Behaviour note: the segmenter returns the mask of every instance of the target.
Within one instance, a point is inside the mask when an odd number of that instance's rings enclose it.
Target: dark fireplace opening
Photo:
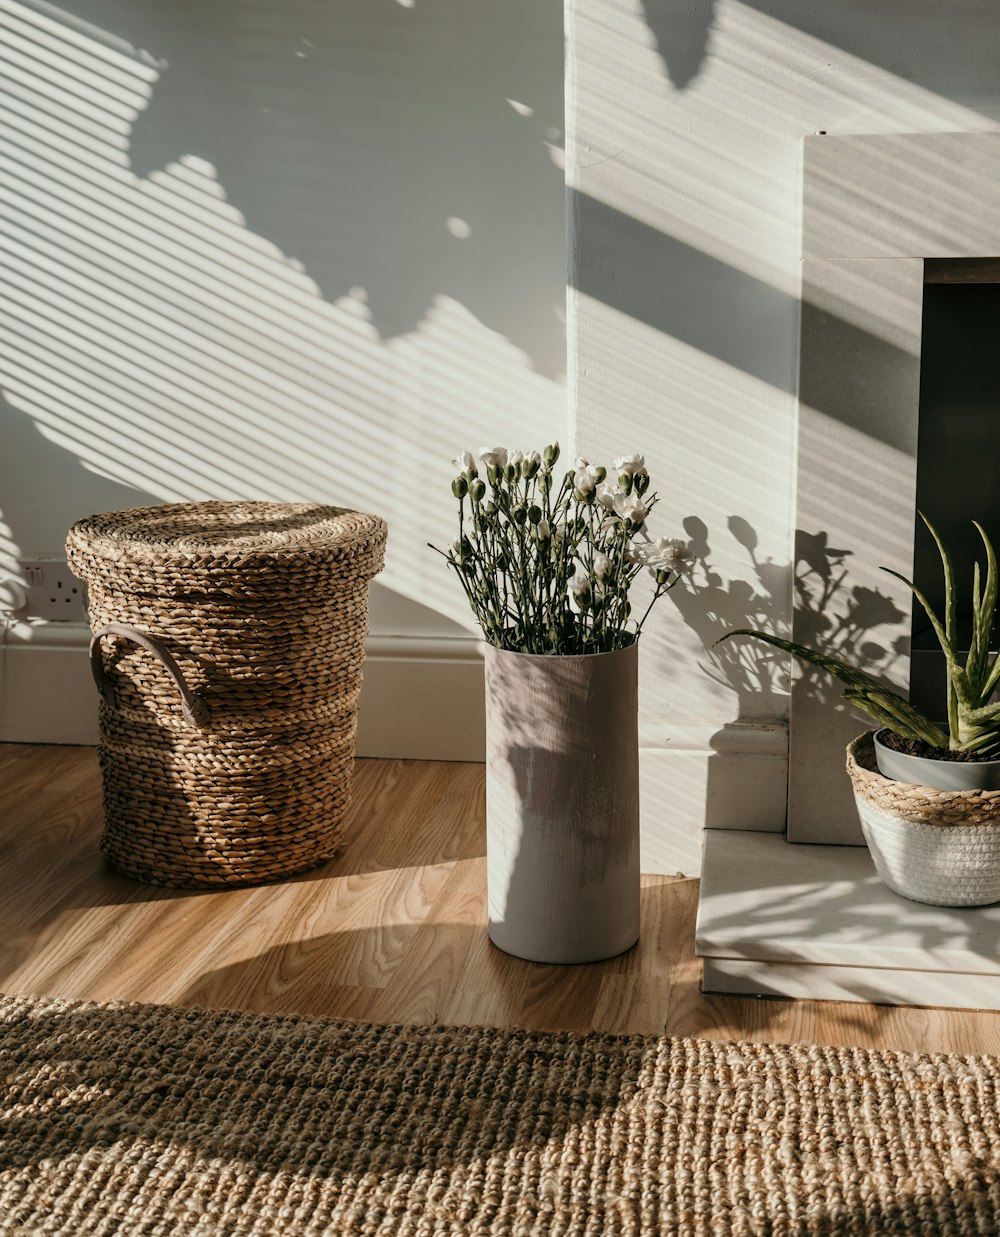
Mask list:
[[[963,657],[970,643],[974,560],[978,560],[985,581],[985,550],[971,520],[980,521],[1000,555],[1000,259],[940,259],[925,262],[918,431],[917,508],[931,519],[951,553],[955,568],[959,642]],[[922,607],[913,601],[910,697],[915,705],[941,721],[947,716],[944,659]],[[915,517],[914,580],[938,613],[943,615],[944,589],[940,560],[933,540],[921,521]]]

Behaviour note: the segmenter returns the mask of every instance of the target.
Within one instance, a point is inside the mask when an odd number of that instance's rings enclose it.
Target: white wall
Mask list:
[[[0,0],[0,521],[0,559],[59,554],[70,522],[93,511],[202,497],[324,500],[382,513],[391,527],[387,564],[372,596],[372,629],[383,638],[449,640],[473,629],[463,594],[425,542],[451,540],[456,517],[450,461],[460,449],[496,441],[527,447],[566,437],[562,14],[558,0],[434,0],[242,1],[162,0]]]
[[[783,774],[779,724],[787,713],[787,663],[746,645],[710,646],[723,631],[741,624],[786,629],[791,596],[800,236],[801,144],[805,134],[972,130],[1000,127],[1000,9],[979,0],[905,0],[887,7],[833,0],[820,5],[791,0],[569,0],[567,177],[571,188],[570,394],[581,448],[598,456],[623,446],[644,450],[664,502],[654,522],[660,535],[686,528],[701,553],[697,592],[676,590],[644,636],[641,707],[648,745],[663,752],[656,780],[682,852],[700,817],[719,827],[781,828]],[[871,326],[861,295],[842,311],[860,330]],[[850,580],[827,614],[842,612]],[[752,810],[761,803],[762,777],[768,816]]]

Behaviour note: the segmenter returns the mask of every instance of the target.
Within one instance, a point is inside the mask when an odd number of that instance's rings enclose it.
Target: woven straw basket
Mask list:
[[[872,732],[866,732],[847,746],[847,765],[862,826],[878,875],[891,890],[918,902],[943,906],[967,906],[986,905],[1000,900],[1000,790],[946,791],[888,779],[877,771]]]
[[[100,749],[106,815],[101,847],[118,870],[146,883],[179,887],[232,885],[271,880],[310,868],[335,854],[342,840],[341,822],[350,798],[358,699],[362,681],[369,581],[382,567],[387,525],[376,516],[315,504],[210,502],[159,506],[92,516],[72,526],[67,539],[68,564],[88,586],[92,667],[100,692]]]

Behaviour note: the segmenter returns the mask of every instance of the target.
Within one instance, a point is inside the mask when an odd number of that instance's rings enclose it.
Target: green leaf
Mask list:
[[[902,697],[886,689],[879,690],[851,688],[844,692],[844,697],[899,734],[907,737],[924,741],[936,747],[949,747],[948,735]]]
[[[843,694],[844,699],[869,716],[881,727],[886,727],[907,738],[920,740],[924,738],[923,733],[900,721],[893,712],[883,706],[883,702],[872,694],[859,689],[849,688]]]
[[[758,639],[784,651],[788,652],[829,673],[850,686],[867,686],[880,689],[882,685],[871,676],[850,666],[843,662],[820,653],[806,647],[759,630],[751,629],[737,629],[727,633],[715,642],[715,646],[734,636],[743,635]]]
[[[891,568],[882,567],[881,570],[899,580],[909,588],[927,614],[946,660],[948,671],[949,682],[953,684],[959,703],[967,707],[972,707],[972,703],[967,676],[964,668],[959,661],[956,649],[948,637],[944,627],[922,591],[911,581]]]
[[[987,558],[987,569],[985,586],[980,597],[980,575],[978,561],[974,565],[973,636],[967,666],[970,687],[978,704],[984,704],[991,693],[987,688],[990,676],[987,671],[990,644],[997,606],[997,566],[995,553],[986,532],[978,522],[973,522],[983,541]]]
[[[945,634],[952,648],[957,651],[956,589],[953,563],[949,553],[935,527],[923,512],[919,512],[920,517],[935,541],[942,564],[945,589]],[[947,680],[947,708],[950,732],[956,735],[959,722],[957,692],[949,674]]]

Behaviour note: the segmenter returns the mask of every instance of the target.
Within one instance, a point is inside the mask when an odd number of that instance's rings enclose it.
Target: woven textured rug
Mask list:
[[[383,1026],[121,1004],[86,1004],[8,996],[0,1001],[0,1233],[172,1237],[452,1234],[579,1235],[889,1233],[984,1234],[1000,1232],[1000,1060],[828,1048],[466,1028]]]

